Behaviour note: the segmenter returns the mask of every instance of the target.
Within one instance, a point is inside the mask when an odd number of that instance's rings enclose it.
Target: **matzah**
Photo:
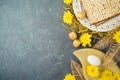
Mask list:
[[[82,0],[82,4],[87,16],[90,23],[90,24],[94,24],[98,23],[102,21],[103,23],[103,20],[107,20],[107,19],[120,14],[120,0]]]
[[[98,26],[103,23],[109,20],[109,19],[105,20],[104,20],[94,24],[96,26]]]

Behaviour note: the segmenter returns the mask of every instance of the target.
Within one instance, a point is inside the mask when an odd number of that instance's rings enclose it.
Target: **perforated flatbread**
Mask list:
[[[91,24],[95,24],[102,21],[103,23],[103,20],[107,20],[107,19],[120,14],[120,0],[82,0],[83,7],[87,15],[88,19],[90,23]]]

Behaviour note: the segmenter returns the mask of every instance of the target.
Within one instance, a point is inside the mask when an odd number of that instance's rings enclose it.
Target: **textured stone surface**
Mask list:
[[[63,4],[62,0],[0,0],[0,80],[62,80],[65,74],[71,72],[69,63],[71,58],[72,59],[75,57],[71,54],[74,50],[72,46],[71,47],[71,42],[68,38],[67,33],[63,27],[61,25],[62,21],[60,18],[63,13]]]

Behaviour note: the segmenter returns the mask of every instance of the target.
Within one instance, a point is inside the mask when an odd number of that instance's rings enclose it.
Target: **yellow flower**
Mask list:
[[[119,72],[115,72],[112,74],[116,77],[120,77],[120,73]]]
[[[70,11],[65,11],[63,17],[63,22],[67,24],[70,24],[71,26],[72,22],[73,16]]]
[[[120,73],[116,72],[114,72],[113,75],[115,78],[115,80],[120,80]]]
[[[65,5],[66,4],[69,4],[73,1],[71,0],[64,0]]]
[[[65,78],[62,80],[76,80],[74,75],[70,74],[66,74]]]
[[[102,73],[100,78],[96,80],[120,80],[120,73],[116,72],[112,72],[111,70],[104,70]]]
[[[87,74],[91,77],[97,77],[99,74],[99,68],[97,66],[89,65],[87,67]]]
[[[115,72],[112,74],[116,77],[120,77],[120,73],[116,72]]]
[[[115,31],[117,32],[113,35],[113,39],[117,41],[116,42],[120,43],[120,31]]]
[[[112,71],[110,70],[105,70],[104,72],[103,70],[102,77],[107,77],[105,76],[109,77],[107,76],[112,76]]]
[[[96,80],[114,80],[116,79],[112,76],[104,76],[106,77],[102,77]]]
[[[80,39],[79,39],[82,44],[83,47],[84,45],[84,47],[88,44],[90,46],[91,46],[91,42],[92,40],[91,39],[92,35],[87,33],[83,33],[80,37]]]

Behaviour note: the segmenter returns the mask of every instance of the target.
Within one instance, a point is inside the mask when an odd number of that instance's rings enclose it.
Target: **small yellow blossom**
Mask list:
[[[89,65],[87,67],[87,73],[90,77],[94,77],[93,78],[98,76],[99,74],[99,68],[97,66]]]
[[[65,5],[66,4],[68,4],[72,3],[72,0],[64,0]]]
[[[111,76],[112,76],[112,71],[110,70],[105,70],[104,72],[103,70],[102,77],[108,76],[106,77]]]
[[[65,78],[62,80],[76,80],[74,75],[70,74],[66,74]]]
[[[120,73],[116,72],[115,72],[112,74],[116,77],[120,77]]]
[[[116,72],[112,72],[111,70],[104,70],[102,73],[100,78],[96,80],[120,80],[120,73]]]
[[[120,31],[115,31],[117,32],[113,35],[113,39],[117,41],[116,42],[120,43]]]
[[[79,39],[83,47],[88,46],[86,45],[91,46],[91,42],[92,40],[91,39],[92,35],[87,33],[83,33],[80,37],[80,39]]]
[[[113,75],[115,78],[115,80],[120,80],[120,73],[116,72],[114,72]]]
[[[70,25],[72,24],[73,16],[73,14],[69,11],[65,11],[63,17],[63,22]]]
[[[115,80],[114,76],[106,76],[102,77],[96,80]]]

